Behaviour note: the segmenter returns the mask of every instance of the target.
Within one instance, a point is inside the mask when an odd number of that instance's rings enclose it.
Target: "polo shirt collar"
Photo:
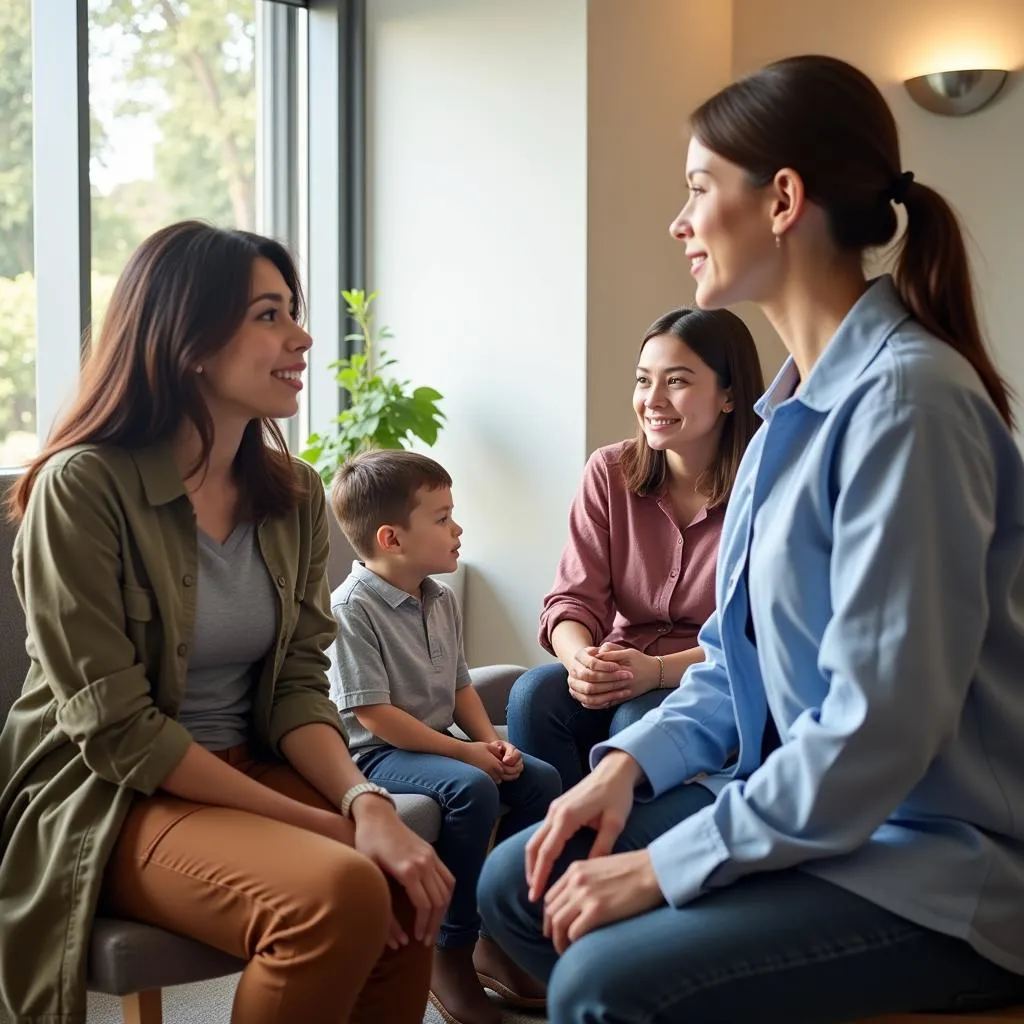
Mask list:
[[[392,609],[396,609],[406,601],[416,601],[415,597],[393,585],[371,570],[362,561],[354,560],[352,564],[352,575],[367,585]],[[429,576],[423,580],[421,587],[421,593],[424,604],[443,593],[443,586]]]

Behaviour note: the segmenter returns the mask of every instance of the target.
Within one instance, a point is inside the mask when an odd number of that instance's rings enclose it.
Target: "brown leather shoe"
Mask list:
[[[501,1024],[502,1016],[500,1008],[486,995],[474,968],[472,946],[450,949],[436,948],[433,962],[429,998],[447,1024]]]
[[[480,936],[474,951],[473,963],[480,982],[484,987],[493,991],[509,1006],[519,1009],[543,1009],[546,1004],[546,987],[518,966],[506,952],[491,938]]]

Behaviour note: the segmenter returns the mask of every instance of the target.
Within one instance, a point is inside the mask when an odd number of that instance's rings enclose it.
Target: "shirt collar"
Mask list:
[[[146,498],[152,506],[164,505],[186,494],[185,487],[174,459],[170,443],[165,442],[129,451],[141,479]]]
[[[355,559],[352,564],[352,575],[375,591],[392,609],[396,609],[406,601],[418,601],[414,596],[396,587],[371,570],[363,563]],[[430,577],[426,577],[421,584],[422,603],[424,604],[440,595],[443,590],[442,585]]]
[[[900,300],[891,276],[883,275],[874,280],[850,310],[815,365],[800,391],[793,394],[799,382],[798,370],[792,357],[788,358],[763,396],[755,405],[755,410],[762,419],[769,421],[779,405],[791,398],[818,412],[827,412],[847,393],[855,380],[860,377],[892,334],[910,315]]]

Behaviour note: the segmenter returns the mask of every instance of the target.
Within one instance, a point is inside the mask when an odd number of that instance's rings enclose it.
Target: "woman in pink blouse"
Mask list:
[[[715,564],[724,511],[738,464],[759,422],[751,406],[765,388],[754,341],[743,322],[729,311],[681,308],[666,313],[649,328],[640,346],[633,403],[638,425],[635,438],[596,450],[589,460],[570,513],[569,538],[540,619],[540,644],[559,660],[526,672],[513,687],[508,710],[509,737],[517,747],[557,767],[566,790],[582,779],[590,746],[636,721],[679,684],[687,667],[703,658],[696,634],[714,608]]]

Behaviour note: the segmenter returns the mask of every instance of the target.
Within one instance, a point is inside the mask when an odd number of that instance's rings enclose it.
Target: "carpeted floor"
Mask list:
[[[232,999],[237,976],[197,984],[165,989],[163,996],[164,1024],[229,1024]],[[120,1004],[117,998],[90,993],[89,998],[88,1024],[122,1024]],[[545,1016],[507,1012],[504,1016],[504,1024],[545,1024]],[[439,1014],[428,1004],[423,1024],[445,1024]],[[5,1018],[0,1010],[0,1023]]]

